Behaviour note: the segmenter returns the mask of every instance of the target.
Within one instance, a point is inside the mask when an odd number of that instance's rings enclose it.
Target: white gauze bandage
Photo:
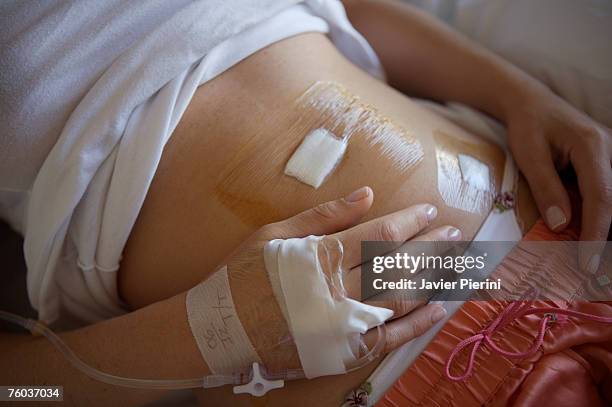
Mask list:
[[[235,308],[228,279],[227,268],[224,266],[207,279],[187,292],[186,304],[188,321],[199,349],[209,368],[216,374],[231,374],[250,367],[253,362],[257,362],[261,364],[261,360],[250,341],[241,323]]]
[[[370,329],[382,324],[393,315],[393,311],[383,308],[370,306],[348,298],[333,298],[320,263],[317,251],[322,237],[310,236],[302,239],[272,240],[266,244],[264,250],[265,265],[268,272],[274,293],[286,319],[298,352],[304,374],[308,378],[345,373],[349,365],[357,359],[354,351],[357,340]]]
[[[334,170],[342,158],[346,150],[347,144],[347,139],[341,140],[324,128],[317,128],[307,135],[286,164],[285,170],[285,174],[293,177],[304,183],[310,185],[316,189],[320,187],[325,180]]]
[[[457,156],[463,180],[475,188],[481,191],[488,191],[491,187],[490,172],[488,166],[470,155],[462,154],[458,154]]]

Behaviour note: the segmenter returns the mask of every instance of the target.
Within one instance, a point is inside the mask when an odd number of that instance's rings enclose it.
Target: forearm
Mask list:
[[[344,0],[349,18],[356,29],[364,35],[378,54],[386,72],[390,84],[405,93],[442,101],[457,101],[467,104],[503,120],[507,117],[507,111],[530,90],[542,87],[534,79],[504,60],[474,43],[430,16],[414,8],[393,0]]]
[[[138,378],[165,379],[202,377],[210,373],[191,334],[185,312],[185,294],[177,296],[126,315],[63,334],[62,338],[81,359],[93,367],[110,374]],[[62,385],[64,389],[64,400],[76,405],[108,405],[117,401],[122,405],[139,405],[162,396],[160,392],[126,388],[109,385],[90,379],[70,365],[58,351],[45,338],[5,334],[0,337],[0,359],[3,367],[0,371],[0,382],[5,385]]]

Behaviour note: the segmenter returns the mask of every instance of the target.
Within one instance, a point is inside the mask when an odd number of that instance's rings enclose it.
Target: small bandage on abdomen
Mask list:
[[[438,190],[445,203],[450,207],[477,214],[485,213],[491,209],[495,194],[501,182],[500,175],[493,172],[493,162],[503,162],[504,156],[501,150],[487,141],[469,143],[440,132],[434,132],[434,138],[436,145],[437,178]],[[488,157],[488,163],[483,162],[478,157]]]
[[[284,173],[318,189],[340,163],[352,138],[364,138],[373,150],[378,150],[384,159],[390,160],[399,171],[403,172],[415,166],[423,157],[423,151],[420,143],[403,129],[395,125],[388,119],[380,115],[373,107],[369,106],[338,84],[334,83],[318,82],[306,91],[298,101],[298,107],[303,110],[302,118],[295,123],[294,128],[310,129],[287,163]],[[319,127],[314,127],[318,121]]]
[[[414,133],[414,129],[402,127],[337,82],[316,82],[287,106],[285,115],[272,118],[264,133],[254,133],[247,143],[241,144],[236,153],[219,174],[215,191],[221,204],[239,217],[246,224],[257,227],[289,217],[322,201],[336,199],[338,195],[363,185],[399,189],[414,174],[424,158],[423,146]]]
[[[294,153],[288,162],[285,168],[285,174],[295,177],[300,181],[312,186],[316,189],[323,183],[326,178],[330,175],[342,158],[346,149],[346,139],[343,140],[339,139],[327,130],[323,128],[317,128],[308,134]]]

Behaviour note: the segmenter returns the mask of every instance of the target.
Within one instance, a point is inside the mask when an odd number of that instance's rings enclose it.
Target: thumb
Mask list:
[[[540,212],[549,228],[553,231],[559,231],[565,228],[569,223],[571,215],[571,207],[569,198],[566,190],[562,183],[554,165],[548,146],[529,145],[518,149],[514,154],[514,156],[520,169],[525,176]]]
[[[349,194],[345,197],[337,200],[326,202],[298,214],[288,219],[268,225],[266,233],[269,237],[278,238],[302,237],[310,235],[321,235],[330,234],[350,227],[356,224],[365,215],[372,205],[373,199],[373,192],[370,187],[365,186]]]

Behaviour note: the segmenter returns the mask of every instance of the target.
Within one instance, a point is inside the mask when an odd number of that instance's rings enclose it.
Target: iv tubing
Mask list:
[[[38,321],[24,318],[15,314],[0,310],[0,319],[7,321],[20,326],[31,332],[34,335],[42,335],[61,352],[66,359],[76,368],[91,378],[108,384],[125,387],[147,389],[158,389],[162,390],[200,388],[208,388],[217,387],[228,384],[242,384],[241,374],[231,375],[211,375],[199,378],[185,379],[169,379],[165,380],[157,379],[142,379],[122,377],[103,372],[92,367],[81,360],[68,346],[65,342],[50,329]]]

